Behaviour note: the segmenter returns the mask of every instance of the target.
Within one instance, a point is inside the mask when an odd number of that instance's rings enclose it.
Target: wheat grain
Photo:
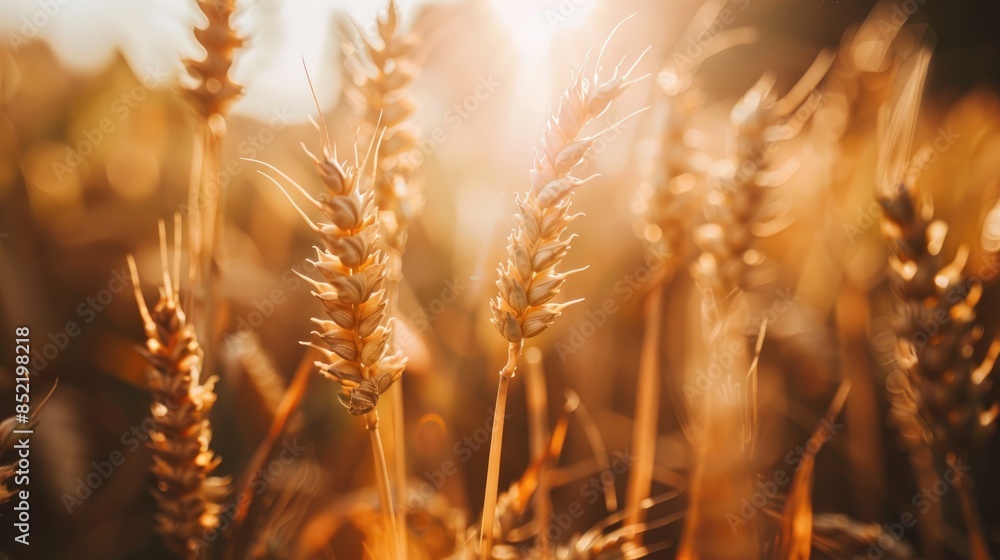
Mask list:
[[[161,255],[163,270],[163,284],[157,304],[149,310],[141,291],[137,268],[131,254],[128,259],[135,294],[147,339],[144,345],[136,348],[150,365],[148,377],[153,399],[151,409],[154,426],[150,433],[149,445],[153,453],[152,471],[157,481],[153,493],[157,500],[156,529],[168,547],[187,558],[197,557],[205,535],[218,525],[219,503],[227,492],[228,479],[209,476],[222,460],[210,450],[211,428],[208,416],[216,399],[214,391],[215,377],[201,379],[202,354],[195,332],[180,304],[180,223],[177,217],[173,271],[169,270],[164,223],[160,222]]]

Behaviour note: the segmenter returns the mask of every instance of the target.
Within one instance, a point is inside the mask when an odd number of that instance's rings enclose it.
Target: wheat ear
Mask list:
[[[379,430],[379,417],[376,407],[380,396],[402,375],[407,359],[390,347],[392,329],[387,312],[388,302],[384,285],[387,274],[387,254],[378,248],[378,217],[372,188],[362,188],[363,174],[377,148],[374,138],[362,162],[355,147],[353,165],[340,162],[321,119],[322,159],[308,152],[327,191],[315,199],[303,187],[272,166],[263,164],[292,184],[311,205],[321,212],[328,222],[316,224],[295,204],[297,209],[311,229],[320,236],[322,247],[315,247],[317,258],[312,262],[320,271],[324,279],[318,280],[298,274],[314,288],[313,293],[326,309],[327,319],[312,318],[319,329],[312,333],[319,344],[311,341],[302,343],[318,350],[327,360],[316,363],[322,374],[340,384],[339,400],[352,415],[363,416],[370,436],[377,473],[377,480],[387,532],[392,542],[396,557],[402,557],[402,548],[392,501],[384,450]],[[279,187],[294,202],[281,183],[266,173],[260,172]],[[377,160],[370,165],[377,170]]]
[[[515,226],[508,239],[508,261],[498,267],[498,296],[491,300],[492,322],[509,344],[506,365],[501,369],[495,409],[481,531],[480,554],[487,559],[492,546],[505,408],[509,381],[514,375],[524,339],[536,336],[549,327],[565,307],[576,302],[552,303],[568,275],[577,271],[559,272],[555,271],[566,254],[573,237],[563,238],[570,221],[577,216],[570,214],[571,193],[592,178],[578,179],[571,173],[585,158],[591,146],[604,131],[590,136],[583,136],[583,130],[588,123],[604,114],[614,100],[631,84],[646,77],[631,79],[630,75],[642,56],[625,72],[621,72],[623,61],[618,64],[610,78],[601,79],[601,58],[599,54],[591,79],[584,76],[588,65],[586,61],[560,98],[557,108],[549,117],[530,175],[531,187],[516,198]]]
[[[157,502],[156,529],[168,547],[187,558],[197,558],[204,543],[203,537],[218,526],[219,503],[227,492],[229,479],[209,476],[222,460],[210,450],[211,426],[208,416],[216,399],[214,391],[215,377],[201,380],[202,353],[193,327],[181,306],[180,293],[180,219],[175,220],[175,246],[172,272],[170,268],[164,222],[159,222],[161,260],[163,269],[163,284],[157,304],[150,310],[141,292],[137,268],[131,254],[128,259],[134,290],[147,340],[138,350],[150,365],[148,377],[153,399],[151,410],[154,427],[151,432],[149,445],[153,455],[152,471],[157,481],[153,493]]]
[[[236,51],[243,43],[231,25],[230,19],[235,9],[234,0],[196,0],[200,11],[208,18],[208,25],[204,28],[195,28],[194,34],[197,41],[206,50],[206,56],[202,61],[192,60],[184,61],[188,71],[196,81],[195,85],[187,89],[188,98],[206,121],[214,115],[224,115],[229,106],[242,94],[243,88],[231,80],[229,73]]]
[[[345,61],[353,70],[357,92],[356,104],[360,106],[363,120],[371,131],[385,129],[379,157],[379,168],[374,181],[375,203],[381,213],[380,218],[386,244],[400,253],[405,245],[407,227],[422,207],[422,195],[419,181],[414,180],[413,175],[418,166],[417,137],[411,121],[416,107],[408,91],[417,74],[417,68],[413,61],[414,37],[400,32],[398,10],[394,0],[390,0],[385,13],[377,18],[375,38],[360,33],[364,55],[353,49],[345,49]]]

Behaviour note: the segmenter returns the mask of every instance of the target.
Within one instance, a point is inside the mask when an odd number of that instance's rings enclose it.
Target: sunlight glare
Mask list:
[[[551,47],[554,34],[561,29],[571,26],[582,20],[593,4],[595,0],[493,0],[492,5],[500,20],[506,24],[518,49],[523,55],[534,56],[548,52]]]

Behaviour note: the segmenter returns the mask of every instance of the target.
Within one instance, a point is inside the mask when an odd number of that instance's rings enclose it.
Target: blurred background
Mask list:
[[[133,349],[144,337],[131,288],[123,285],[126,253],[135,253],[149,299],[158,280],[157,219],[167,219],[186,202],[197,115],[180,93],[184,58],[203,56],[190,30],[203,24],[193,2],[173,0],[5,0],[0,8],[0,313],[5,334],[27,324],[33,333],[33,397],[59,382],[33,439],[31,556],[13,546],[9,503],[0,510],[0,550],[15,558],[168,558],[151,529],[150,453],[128,435],[149,413],[144,362]],[[430,482],[436,515],[419,525],[429,550],[446,550],[450,526],[474,523],[481,507],[488,445],[478,439],[488,425],[506,345],[490,324],[488,303],[514,210],[513,193],[526,188],[535,147],[550,107],[592,44],[601,42],[615,24],[634,13],[608,47],[608,59],[632,58],[651,45],[638,70],[653,75],[620,98],[614,117],[652,106],[601,141],[587,170],[602,174],[576,197],[575,241],[565,268],[591,267],[567,283],[564,298],[587,297],[532,343],[543,350],[552,419],[561,409],[566,388],[579,394],[609,451],[628,455],[642,327],[642,280],[633,292],[619,288],[643,267],[644,249],[637,194],[651,172],[660,123],[656,77],[698,6],[696,1],[464,0],[441,2],[399,1],[404,26],[418,38],[419,76],[411,88],[421,133],[426,206],[410,230],[399,300],[409,362],[405,382],[408,461],[415,486]],[[889,293],[884,276],[885,251],[873,205],[875,117],[871,112],[846,135],[834,116],[819,114],[807,131],[811,156],[783,189],[795,223],[762,247],[775,267],[752,312],[762,317],[777,294],[795,294],[770,327],[761,370],[761,461],[765,480],[809,436],[842,378],[856,379],[845,415],[846,430],[828,443],[817,463],[814,508],[880,524],[899,518],[919,489],[887,414],[881,368]],[[270,425],[280,396],[297,367],[319,306],[305,285],[286,274],[311,256],[314,238],[284,198],[244,157],[269,161],[312,190],[321,188],[300,142],[316,152],[320,139],[307,120],[316,113],[302,67],[309,67],[320,106],[337,143],[348,147],[356,136],[357,116],[342,94],[341,21],[350,16],[364,28],[385,5],[379,1],[239,0],[235,22],[247,45],[237,55],[232,78],[247,89],[228,117],[221,165],[227,193],[219,328],[225,333],[210,371],[220,377],[211,446],[223,459],[217,472],[237,478]],[[922,184],[952,228],[947,249],[972,244],[970,263],[987,262],[978,242],[982,220],[1000,195],[1000,40],[1000,3],[989,0],[950,2],[926,0],[908,18],[937,39],[917,139],[932,140],[944,130],[955,140],[925,169]],[[343,412],[332,385],[316,375],[282,443],[296,441],[303,455],[270,476],[250,518],[266,545],[259,557],[361,557],[357,504],[375,503],[368,443],[359,421]],[[711,58],[700,74],[706,102],[696,121],[710,158],[723,156],[731,104],[765,71],[775,72],[778,91],[787,91],[824,47],[836,49],[846,31],[864,20],[875,3],[864,0],[745,0],[730,3],[736,25],[758,28],[760,40]],[[680,349],[701,330],[689,324],[692,283],[682,271],[672,287],[662,350],[666,375],[681,376]],[[1000,457],[996,437],[973,461],[984,523],[994,548],[1000,544]],[[513,383],[500,488],[517,478],[529,464],[525,391]],[[691,468],[691,452],[672,411],[664,384],[656,466],[676,474]],[[560,465],[578,464],[594,454],[581,425],[572,421]],[[0,342],[0,403],[13,403],[12,335]],[[990,340],[997,330],[998,291],[990,283],[980,312]],[[88,493],[85,480],[116,450],[126,459]],[[590,480],[583,476],[556,490],[555,501],[573,499]],[[599,503],[572,524],[581,531],[606,515]],[[610,299],[619,310],[598,326],[591,317]],[[961,526],[944,526],[944,540],[962,547]],[[859,87],[876,99],[884,85],[872,80]],[[947,499],[947,519],[961,521],[957,503]],[[439,475],[447,461],[457,465],[457,475]],[[262,521],[281,512],[282,525]]]

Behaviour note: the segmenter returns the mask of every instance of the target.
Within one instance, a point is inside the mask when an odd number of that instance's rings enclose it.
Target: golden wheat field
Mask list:
[[[984,560],[1000,556],[1000,367],[1000,5],[993,0],[145,0],[2,0],[0,27],[0,559],[375,559]]]

